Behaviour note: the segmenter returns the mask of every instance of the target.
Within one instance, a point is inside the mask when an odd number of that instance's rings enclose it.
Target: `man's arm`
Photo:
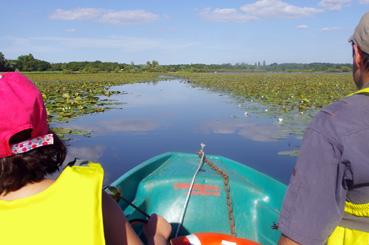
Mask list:
[[[337,143],[332,139],[322,134],[315,129],[309,128],[305,133],[303,142],[297,163],[293,172],[291,178],[285,198],[279,221],[279,228],[284,237],[281,238],[280,244],[323,244],[337,225],[342,217],[346,195],[346,191],[342,185],[342,177],[346,167],[340,162],[341,154]]]

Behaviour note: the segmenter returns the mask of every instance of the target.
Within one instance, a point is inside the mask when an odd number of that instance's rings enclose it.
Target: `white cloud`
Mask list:
[[[261,19],[274,17],[291,18],[295,18],[308,16],[322,12],[323,10],[317,8],[305,7],[301,7],[294,5],[292,5],[280,0],[258,0],[255,2],[250,4],[246,4],[242,5],[239,9],[233,8],[207,8],[200,11],[200,16],[206,19],[215,21],[234,22],[244,22]]]
[[[127,10],[117,11],[101,9],[89,8],[79,8],[75,9],[69,10],[58,9],[49,16],[50,19],[55,20],[66,20],[70,21],[75,20],[93,20],[105,23],[114,24],[140,23],[150,22],[158,19],[159,15],[148,11],[142,10]]]
[[[309,28],[309,26],[304,24],[302,24],[295,27],[298,29],[305,29]]]
[[[42,53],[65,52],[65,50],[72,52],[86,50],[107,50],[105,51],[116,50],[116,52],[132,53],[139,52],[144,52],[150,50],[163,48],[160,46],[165,42],[162,40],[145,38],[127,37],[108,37],[100,38],[78,37],[29,37],[25,38],[21,37],[6,38],[11,41],[12,45],[7,47],[8,52],[21,53],[27,52],[38,53]],[[171,46],[168,42],[166,48]]]
[[[359,3],[362,4],[369,4],[369,0],[359,0]]]
[[[138,50],[145,50],[159,47],[160,45],[157,40],[152,40],[143,38],[127,37],[117,37],[95,38],[89,38],[79,37],[75,38],[65,37],[30,37],[26,38],[20,37],[13,37],[8,39],[12,40],[12,48],[19,44],[24,45],[17,48],[22,50],[27,49],[33,50],[39,47],[42,51],[48,47],[51,49],[85,49],[105,49],[108,47],[111,49],[121,49],[127,52],[134,52]]]
[[[70,33],[75,32],[78,30],[74,28],[70,28],[68,29],[63,30],[66,32],[72,32]]]
[[[59,62],[67,60],[98,60],[121,61],[122,58],[133,57],[143,55],[144,59],[137,62],[146,62],[147,58],[147,53],[156,52],[168,54],[175,54],[180,50],[190,50],[195,47],[203,44],[194,42],[188,40],[178,39],[150,38],[146,38],[130,36],[89,37],[70,37],[50,36],[34,37],[0,36],[0,43],[4,43],[2,46],[8,55],[15,58],[23,54],[31,53],[41,59],[45,59],[51,62]]]
[[[49,16],[50,19],[57,20],[87,20],[96,18],[101,14],[101,10],[92,8],[76,8],[78,9],[68,10],[58,9]]]
[[[325,27],[321,28],[321,31],[324,32],[331,32],[340,30],[342,28],[336,27]]]
[[[159,17],[158,15],[147,11],[141,10],[132,10],[130,11],[113,11],[105,13],[101,16],[100,21],[105,23],[118,24],[132,23],[143,22],[149,22],[157,20]]]
[[[322,10],[316,8],[306,7],[301,7],[294,5],[289,4],[280,0],[259,0],[254,3],[242,5],[240,9],[246,14],[253,15],[260,18],[275,17],[280,17],[295,18],[307,16],[322,12]]]
[[[240,12],[239,10],[231,8],[215,8],[217,9],[206,8],[200,12],[200,16],[201,16],[206,19],[215,21],[232,22],[246,22],[252,20],[256,20],[257,18],[258,17],[246,15]]]
[[[351,0],[324,0],[320,1],[319,5],[325,9],[330,10],[331,10],[335,11],[340,10],[345,6],[349,5],[351,2]]]

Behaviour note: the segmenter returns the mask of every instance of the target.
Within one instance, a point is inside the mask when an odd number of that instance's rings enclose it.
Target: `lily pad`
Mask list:
[[[69,135],[77,135],[89,137],[91,135],[91,131],[80,129],[75,128],[59,127],[55,127],[51,129],[63,140],[68,140],[70,139],[66,136]]]
[[[279,155],[285,156],[298,157],[299,153],[299,150],[297,149],[293,150],[282,151],[278,152],[278,156]]]

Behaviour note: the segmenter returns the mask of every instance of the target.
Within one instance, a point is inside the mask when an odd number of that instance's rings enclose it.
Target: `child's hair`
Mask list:
[[[0,96],[1,100],[0,107],[0,195],[4,195],[17,190],[30,183],[38,182],[42,180],[49,174],[56,172],[62,164],[66,156],[66,148],[63,143],[56,134],[50,131],[47,119],[47,111],[41,94],[38,88],[34,85],[32,81],[20,73],[16,72],[4,73],[0,75]]]
[[[53,134],[54,140],[53,144],[37,148],[33,150],[24,153],[13,155],[8,157],[0,158],[0,195],[6,194],[10,192],[15,191],[30,183],[38,182],[44,179],[46,175],[51,174],[57,171],[64,161],[66,156],[66,148],[64,144],[56,134],[51,131],[49,132]],[[24,130],[11,137],[9,144],[15,144],[31,138],[31,130]]]

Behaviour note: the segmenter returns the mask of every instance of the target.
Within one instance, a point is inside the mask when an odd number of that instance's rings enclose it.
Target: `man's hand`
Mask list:
[[[162,217],[158,215],[154,214],[152,214],[148,222],[144,227],[144,233],[147,239],[149,244],[168,244],[168,240],[171,233],[172,228],[170,224]]]
[[[278,245],[302,245],[294,241],[283,235],[282,235],[278,243]]]

